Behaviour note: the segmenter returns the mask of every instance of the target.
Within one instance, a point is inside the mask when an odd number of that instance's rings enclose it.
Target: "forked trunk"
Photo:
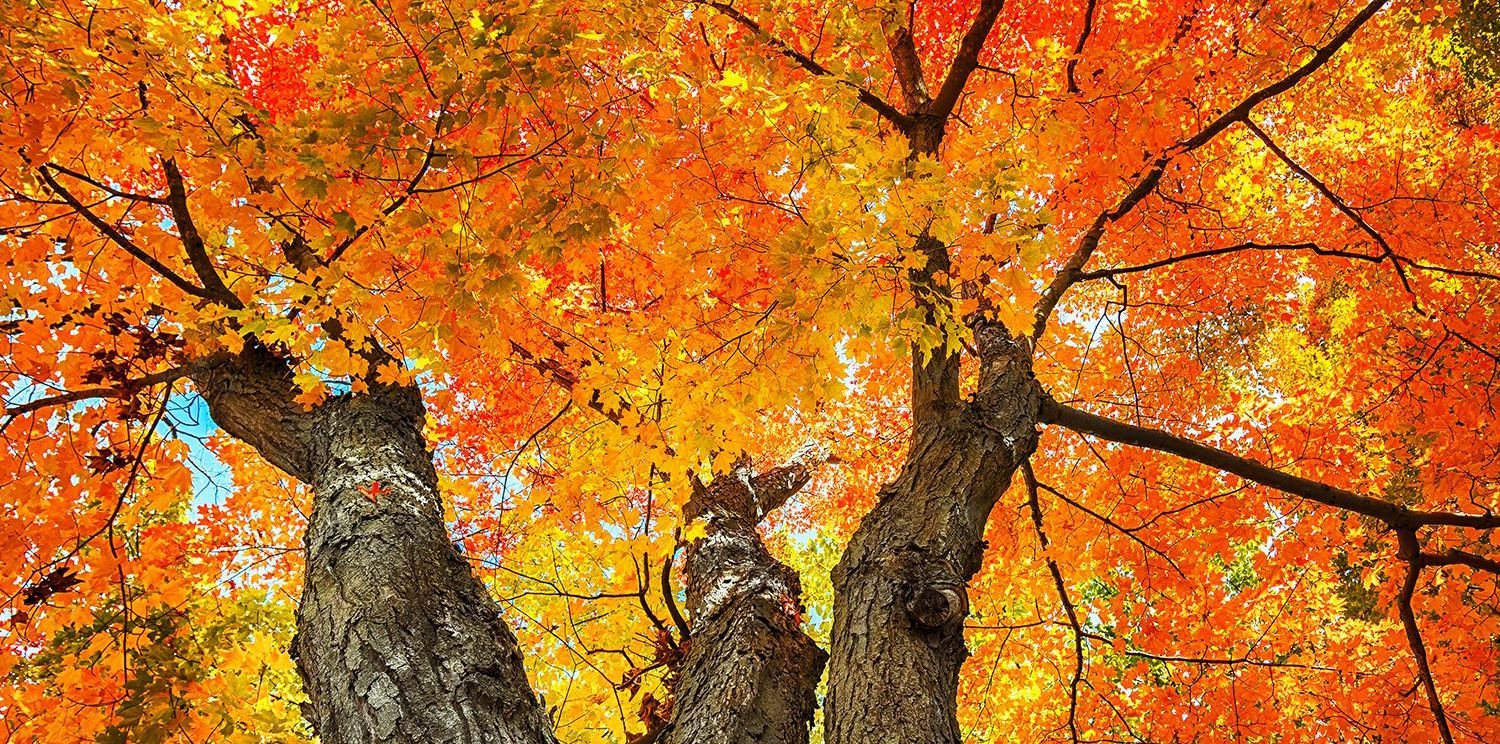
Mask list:
[[[983,534],[988,515],[1019,466],[1035,447],[1039,388],[1031,373],[1029,349],[996,326],[978,331],[983,363],[979,390],[969,402],[918,395],[912,446],[900,476],[881,491],[877,504],[863,520],[833,574],[835,598],[827,708],[827,741],[834,744],[897,742],[916,744],[956,744],[962,740],[955,711],[960,668],[967,657],[962,625],[968,613],[967,583],[979,568],[985,549]],[[937,373],[956,377],[955,369]]]

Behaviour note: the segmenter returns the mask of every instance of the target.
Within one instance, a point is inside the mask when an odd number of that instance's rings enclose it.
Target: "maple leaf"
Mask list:
[[[377,480],[359,488],[360,492],[373,504],[378,504],[378,499],[382,496],[390,492],[382,486],[380,481]]]

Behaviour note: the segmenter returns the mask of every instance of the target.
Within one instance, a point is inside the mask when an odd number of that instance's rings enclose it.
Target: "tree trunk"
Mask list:
[[[292,651],[310,700],[304,711],[324,744],[379,742],[439,742],[455,744],[554,743],[549,721],[527,681],[516,640],[499,616],[498,608],[447,537],[435,471],[423,437],[424,410],[417,389],[378,386],[367,394],[337,397],[306,413],[292,401],[293,388],[285,365],[267,352],[251,349],[234,361],[194,378],[218,423],[315,491],[314,512],[306,534],[306,576]]]
[[[914,395],[914,440],[899,477],[881,491],[875,508],[865,517],[833,573],[835,604],[827,706],[827,742],[841,744],[884,741],[918,744],[956,744],[961,741],[955,710],[960,668],[967,657],[962,624],[968,613],[967,583],[979,568],[985,548],[983,534],[988,515],[1021,463],[1034,451],[1040,390],[1031,372],[1029,346],[993,324],[976,330],[982,366],[978,392],[970,401],[957,400],[957,361],[951,358],[918,365]]]
[[[801,631],[802,613],[800,582],[794,571],[771,556],[755,528],[762,517],[802,487],[810,476],[812,463],[804,457],[787,466],[753,477],[748,460],[737,462],[732,472],[716,477],[709,486],[698,488],[686,510],[687,520],[704,519],[707,533],[689,545],[687,555],[687,604],[691,620],[688,652],[679,671],[672,716],[660,739],[669,744],[806,744],[816,705],[815,692],[827,655]]]

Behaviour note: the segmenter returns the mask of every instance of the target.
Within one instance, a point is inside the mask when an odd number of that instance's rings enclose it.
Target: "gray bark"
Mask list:
[[[816,705],[816,689],[827,656],[801,629],[803,612],[799,579],[794,571],[770,555],[756,529],[762,517],[806,484],[813,464],[804,452],[803,459],[754,477],[748,461],[739,461],[731,472],[717,477],[706,487],[699,487],[686,508],[687,520],[702,519],[707,523],[705,536],[690,543],[687,552],[687,604],[691,621],[688,652],[678,674],[673,713],[659,740],[671,744],[806,744]]]
[[[457,744],[529,744],[554,742],[549,721],[526,679],[517,642],[500,617],[498,608],[448,538],[432,459],[422,435],[425,413],[416,388],[377,386],[366,394],[336,397],[308,412],[292,401],[295,391],[284,362],[253,346],[236,359],[193,376],[217,423],[315,491],[314,511],[306,534],[306,575],[293,650],[310,702],[304,711],[324,744],[438,742]]]
[[[985,549],[983,534],[988,515],[1021,463],[1035,448],[1040,389],[1031,371],[1030,346],[993,324],[976,330],[982,364],[979,388],[972,400],[957,400],[957,359],[939,359],[918,367],[916,377],[913,442],[899,477],[880,491],[877,504],[863,520],[833,573],[835,600],[827,706],[827,740],[833,744],[863,744],[867,742],[909,742],[913,744],[956,744],[962,741],[955,712],[960,669],[968,654],[963,637],[963,622],[968,613],[967,583],[978,569]]]

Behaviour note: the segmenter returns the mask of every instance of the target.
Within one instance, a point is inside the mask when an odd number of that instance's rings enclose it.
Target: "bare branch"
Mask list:
[[[644,554],[640,563],[636,564],[638,589],[637,596],[638,603],[643,613],[660,634],[663,639],[671,648],[675,649],[679,647],[678,639],[655,613],[648,600],[648,595],[652,588],[651,567],[649,554]],[[666,559],[669,563],[674,557],[669,554]]]
[[[167,201],[162,198],[127,192],[108,185],[83,173],[58,164],[49,162],[44,166],[83,182],[114,197],[162,206],[166,205]]]
[[[1355,252],[1324,248],[1313,242],[1264,244],[1251,241],[1229,246],[1190,252],[1141,264],[1078,273],[1077,281],[1089,281],[1148,271],[1192,260],[1247,251],[1291,251],[1306,250],[1322,256],[1329,256],[1376,263],[1380,262],[1382,258]]]
[[[1032,338],[1040,339],[1053,311],[1063,295],[1078,279],[1089,259],[1097,249],[1108,225],[1126,216],[1155,189],[1170,162],[1179,155],[1195,150],[1211,141],[1236,121],[1246,121],[1254,107],[1291,89],[1329,61],[1351,39],[1355,32],[1384,6],[1387,0],[1373,0],[1353,18],[1326,44],[1316,50],[1313,56],[1291,73],[1250,95],[1192,136],[1181,141],[1158,156],[1130,190],[1116,205],[1098,216],[1081,239],[1077,247],[1042,295],[1035,312]]]
[[[661,590],[667,611],[678,631],[679,639],[687,639],[690,635],[690,626],[677,605],[671,576],[672,566],[676,556],[675,547],[673,553],[667,556],[662,567],[660,575]]]
[[[1137,649],[1126,649],[1117,653],[1131,657],[1171,663],[1190,664],[1209,666],[1249,666],[1273,668],[1303,669],[1314,671],[1333,672],[1343,675],[1352,673],[1348,670],[1324,665],[1251,658],[1247,655],[1232,657],[1191,656],[1176,654],[1165,654],[1153,653]],[[1112,640],[1099,634],[1085,632],[1085,637],[1099,642],[1108,643]],[[1355,671],[1352,676],[1363,677],[1367,674]]]
[[[1323,247],[1313,242],[1283,243],[1260,243],[1254,240],[1217,248],[1199,250],[1155,260],[1141,264],[1080,272],[1077,281],[1091,281],[1144,272],[1194,260],[1249,251],[1277,252],[1282,251],[1308,251],[1321,256],[1342,258],[1369,263],[1379,264],[1386,260],[1386,256]],[[1473,269],[1462,269],[1424,263],[1393,253],[1389,257],[1394,261],[1420,271],[1491,281],[1500,281],[1500,275]]]
[[[214,301],[220,300],[211,291],[190,282],[146,251],[135,244],[118,229],[100,217],[86,206],[52,176],[49,165],[45,165],[37,169],[39,174],[52,191],[62,198],[75,213],[82,217],[104,236],[155,272],[183,291],[193,296]]]
[[[428,193],[419,190],[420,184],[430,171],[435,158],[438,154],[438,140],[442,135],[445,122],[448,118],[449,108],[453,97],[451,94],[444,102],[436,118],[433,135],[424,153],[422,162],[413,176],[409,179],[403,192],[380,211],[383,216],[390,216],[407,203],[415,193]],[[350,235],[336,245],[326,260],[313,258],[326,266],[335,262],[357,241],[371,229],[372,225],[368,223],[359,227]],[[487,178],[532,158],[524,158],[504,165],[483,177]],[[560,136],[532,156],[535,157],[561,140]],[[306,270],[299,266],[299,270]],[[451,187],[445,187],[441,191]]]
[[[244,305],[222,280],[215,267],[189,209],[185,184],[181,173],[173,158],[162,157],[161,162],[168,186],[168,196],[167,201],[174,223],[194,271],[205,288],[220,303],[234,309],[241,309]]]
[[[537,160],[549,152],[558,144],[574,132],[571,128],[557,135],[551,140],[527,155],[517,158],[475,175],[452,183],[429,187],[420,187],[416,185],[420,178],[414,179],[412,186],[403,197],[391,205],[387,206],[383,212],[388,215],[393,212],[412,194],[426,194],[446,192],[486,180],[521,165]]]
[[[1417,666],[1421,683],[1425,690],[1429,705],[1444,744],[1453,744],[1454,740],[1433,679],[1425,646],[1418,627],[1412,602],[1423,565],[1418,541],[1413,529],[1398,530],[1401,556],[1407,563],[1408,569],[1398,600],[1398,608],[1412,653]]]
[[[1500,281],[1500,274],[1471,269],[1462,269],[1429,264],[1393,254],[1395,260],[1422,271],[1469,278],[1492,281]]]
[[[1500,575],[1500,561],[1459,549],[1449,549],[1439,553],[1429,553],[1425,552],[1419,554],[1420,563],[1425,567],[1434,567],[1460,565]]]
[[[1380,232],[1374,229],[1359,212],[1352,208],[1323,182],[1294,160],[1260,127],[1247,117],[1243,123],[1256,137],[1260,139],[1273,154],[1299,176],[1310,184],[1322,195],[1372,239],[1380,247],[1383,257],[1390,260],[1403,286],[1408,294],[1415,294],[1399,259],[1392,248]]]
[[[928,108],[928,114],[945,120],[953,111],[971,74],[978,68],[979,55],[1004,6],[1004,0],[982,0],[976,17],[962,39],[955,57],[939,90]]]
[[[809,56],[795,49],[785,42],[771,35],[758,23],[728,3],[696,1],[700,4],[711,7],[761,38],[763,42],[773,50],[814,75],[826,77],[835,77],[832,72]],[[857,92],[859,101],[903,131],[907,130],[912,124],[912,118],[864,87],[842,78],[836,78],[840,84],[850,87]]]
[[[1038,537],[1044,559],[1051,575],[1058,596],[1073,632],[1075,665],[1070,685],[1069,711],[1067,723],[1072,741],[1076,744],[1079,740],[1077,725],[1078,691],[1083,675],[1084,661],[1084,632],[1078,620],[1076,611],[1068,593],[1059,565],[1051,555],[1049,539],[1044,529],[1043,518],[1039,501],[1039,484],[1029,462],[1022,462],[1021,469],[1028,493],[1028,503],[1031,511],[1033,524]]]
[[[783,465],[761,472],[753,477],[752,484],[757,506],[762,516],[784,504],[788,498],[800,491],[811,479],[814,472],[818,467],[830,460],[831,455],[827,448],[814,441],[802,447]]]
[[[1156,653],[1139,649],[1126,648],[1115,653],[1130,657],[1171,663],[1210,666],[1253,666],[1257,667],[1299,669],[1349,675],[1359,678],[1371,676],[1368,672],[1352,671],[1319,664],[1251,658],[1248,654],[1237,656],[1217,656]],[[975,630],[997,630],[1014,631],[1046,626],[1067,626],[1067,622],[1039,620],[1012,624],[967,624],[965,628]],[[1086,639],[1110,645],[1112,639],[1101,634],[1083,630],[1082,635]]]
[[[1052,494],[1069,505],[1117,531],[1124,536],[1140,545],[1143,549],[1160,557],[1168,563],[1178,575],[1186,579],[1186,574],[1174,560],[1164,552],[1135,534],[1141,528],[1127,528],[1117,523],[1109,517],[1099,513],[1075,500],[1050,485],[1038,482],[1038,487]]]
[[[890,25],[886,32],[888,37],[888,46],[897,80],[902,91],[904,101],[908,109],[914,112],[924,110],[931,102],[926,86],[925,79],[919,56],[916,49],[909,22],[896,19]]]
[[[1092,32],[1094,17],[1098,0],[1088,0],[1084,16],[1084,25],[1066,67],[1066,74],[1068,85],[1068,92],[1076,94],[1081,92],[1076,80],[1076,68],[1086,44]]]
[[[1421,526],[1449,526],[1485,529],[1500,527],[1500,515],[1412,510],[1403,506],[1290,474],[1200,443],[1157,430],[1112,420],[1069,407],[1049,397],[1044,397],[1041,406],[1040,417],[1043,422],[1057,424],[1078,432],[1121,443],[1177,455],[1269,487],[1328,506],[1376,518],[1397,529],[1414,529]]]
[[[207,359],[188,365],[164,370],[111,387],[98,387],[76,390],[36,399],[4,409],[5,421],[0,430],[4,429],[17,417],[49,408],[94,399],[128,398],[135,395],[146,388],[177,380],[216,360]]]

